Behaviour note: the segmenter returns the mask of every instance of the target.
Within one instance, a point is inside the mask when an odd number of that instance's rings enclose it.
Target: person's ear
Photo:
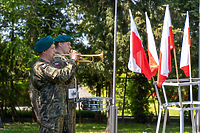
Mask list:
[[[42,54],[45,54],[47,50],[43,51],[42,50]]]
[[[57,44],[61,47],[62,47],[62,43],[60,42]]]

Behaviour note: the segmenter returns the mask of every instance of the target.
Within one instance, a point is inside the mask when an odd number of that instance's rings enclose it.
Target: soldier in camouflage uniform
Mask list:
[[[37,42],[36,43],[34,48],[37,53],[38,51],[40,56],[37,61],[34,65],[33,65],[31,77],[32,85],[37,89],[39,93],[38,102],[38,113],[40,117],[41,122],[40,129],[40,133],[62,133],[63,131],[64,116],[68,114],[67,110],[67,106],[66,97],[65,89],[61,87],[66,83],[74,73],[76,66],[76,61],[79,55],[76,51],[72,50],[70,53],[70,58],[68,66],[67,66],[62,69],[58,69],[52,66],[50,63],[55,57],[55,53],[56,51],[55,46],[53,43],[53,38],[50,36],[46,36],[41,39]]]
[[[76,108],[75,99],[69,99],[68,94],[68,89],[75,88],[75,84],[74,77],[75,79],[74,74],[72,77],[71,75],[71,80],[67,80],[71,82],[66,82],[66,85],[62,87],[66,89],[66,92],[67,98],[66,98],[68,106],[67,108],[68,110],[68,115],[65,116],[64,121],[63,133],[75,133],[76,119]],[[64,35],[60,35],[54,39],[55,45],[57,51],[56,54],[68,54],[71,48],[70,42],[71,38],[71,36]],[[56,55],[54,60],[51,63],[56,67],[61,69],[62,68],[66,67],[69,63],[68,58],[60,55]]]

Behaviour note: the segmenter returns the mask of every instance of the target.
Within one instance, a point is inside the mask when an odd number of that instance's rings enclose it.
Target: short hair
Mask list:
[[[54,42],[55,48],[59,48],[58,47],[59,42]]]

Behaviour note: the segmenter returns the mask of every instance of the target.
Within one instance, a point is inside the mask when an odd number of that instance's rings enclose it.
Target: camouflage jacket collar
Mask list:
[[[37,62],[44,62],[44,63],[48,64],[50,63],[45,60],[39,57],[38,56]]]

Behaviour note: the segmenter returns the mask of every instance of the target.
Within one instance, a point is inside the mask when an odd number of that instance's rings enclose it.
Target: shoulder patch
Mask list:
[[[43,64],[42,67],[44,70],[47,66],[47,64]]]
[[[59,66],[59,63],[55,63],[55,66]]]

